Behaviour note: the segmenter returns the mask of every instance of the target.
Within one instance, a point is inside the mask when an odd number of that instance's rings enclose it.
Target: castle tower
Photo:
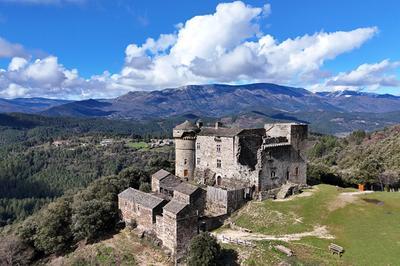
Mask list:
[[[196,135],[200,130],[198,126],[193,123],[189,121],[185,121],[185,122],[177,126],[173,130],[173,136],[175,140],[175,175],[183,179],[192,180],[193,178],[195,166],[195,151]]]

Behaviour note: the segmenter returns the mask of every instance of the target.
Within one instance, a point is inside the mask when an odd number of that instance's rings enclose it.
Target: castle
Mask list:
[[[292,123],[265,124],[263,128],[248,129],[223,127],[219,121],[212,127],[206,127],[200,120],[196,124],[186,121],[173,129],[173,136],[175,140],[175,175],[162,169],[152,175],[151,183],[152,193],[147,193],[129,188],[119,194],[119,206],[123,220],[127,223],[136,222],[138,229],[154,234],[175,257],[182,257],[185,253],[191,238],[198,234],[200,230],[208,230],[213,227],[213,218],[224,217],[242,206],[245,201],[252,199],[262,200],[268,198],[283,197],[298,190],[302,185],[306,185],[306,165],[305,148],[308,132],[308,125]]]

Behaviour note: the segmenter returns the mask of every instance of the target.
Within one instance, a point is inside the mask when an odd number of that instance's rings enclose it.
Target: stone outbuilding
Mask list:
[[[163,209],[163,213],[162,217],[157,217],[157,226],[158,234],[164,245],[167,248],[178,258],[182,257],[186,252],[191,239],[198,234],[198,223],[199,217],[194,209],[188,204],[172,199]]]
[[[190,205],[193,211],[193,212],[197,213],[197,215],[201,216],[205,213],[204,212],[206,205],[206,192],[204,189],[194,185],[184,182],[183,182],[177,186],[174,191],[173,199]]]
[[[162,209],[167,203],[167,201],[161,198],[154,195],[137,190],[132,188],[128,188],[122,192],[118,195],[118,200],[119,208],[121,212],[123,220],[127,225],[135,221],[138,227],[145,230],[151,230],[155,226],[156,220],[156,215],[162,214]]]
[[[151,178],[151,183],[152,191],[155,193],[166,196],[168,198],[172,198],[174,194],[175,188],[181,184],[182,180],[174,175],[163,169],[162,169],[153,174]]]

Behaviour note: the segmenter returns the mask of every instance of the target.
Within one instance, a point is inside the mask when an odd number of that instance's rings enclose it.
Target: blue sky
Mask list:
[[[226,83],[267,82],[304,87],[311,90],[329,90],[350,89],[399,94],[400,27],[399,23],[400,1],[313,1],[309,0],[301,1],[281,0],[236,2],[172,0],[168,1],[88,0],[0,0],[0,93],[0,97],[26,97],[39,96],[76,99],[92,97],[113,97],[131,90],[143,89],[148,90],[197,83],[221,82]],[[194,42],[203,44],[198,47],[192,48]],[[145,44],[148,38],[152,38],[154,42]],[[167,38],[160,38],[160,34],[166,34]]]

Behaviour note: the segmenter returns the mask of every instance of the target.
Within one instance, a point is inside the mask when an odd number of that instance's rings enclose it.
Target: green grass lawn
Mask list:
[[[267,234],[286,234],[310,231],[317,225],[326,225],[330,233],[335,236],[335,239],[321,239],[310,237],[284,244],[295,252],[296,257],[288,259],[270,247],[278,242],[275,241],[261,241],[257,243],[257,248],[249,251],[250,256],[244,262],[248,265],[270,265],[280,260],[285,260],[295,265],[400,265],[400,193],[377,192],[369,195],[359,195],[355,201],[344,206],[333,210],[330,205],[342,191],[349,192],[349,190],[341,190],[329,185],[319,185],[312,196],[306,197],[300,197],[290,201],[277,202],[268,200],[263,202],[252,202],[232,217],[237,225],[248,228],[256,232]],[[327,247],[332,242],[345,247],[345,252],[341,258],[330,254]],[[364,201],[363,198],[374,199],[382,203]]]
[[[131,142],[127,142],[126,145],[127,146],[131,148],[138,149],[148,149],[149,147],[149,145],[145,142],[135,142],[129,141]]]

